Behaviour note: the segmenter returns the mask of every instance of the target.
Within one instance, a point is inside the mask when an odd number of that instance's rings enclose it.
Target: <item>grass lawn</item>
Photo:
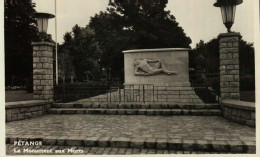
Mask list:
[[[23,101],[29,100],[33,100],[33,93],[28,93],[27,91],[23,90],[12,90],[10,91],[5,91],[5,101],[8,102]]]
[[[240,100],[242,101],[255,102],[255,91],[240,91]]]

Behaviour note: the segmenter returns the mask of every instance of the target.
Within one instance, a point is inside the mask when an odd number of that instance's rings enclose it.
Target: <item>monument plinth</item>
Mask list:
[[[161,49],[143,49],[131,50],[123,51],[124,54],[125,82],[126,85],[131,84],[152,84],[155,86],[167,86],[186,87],[190,87],[189,78],[189,74],[188,51],[191,49],[185,48],[165,48]]]

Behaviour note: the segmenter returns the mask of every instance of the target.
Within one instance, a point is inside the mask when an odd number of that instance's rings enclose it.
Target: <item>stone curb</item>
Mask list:
[[[246,102],[233,100],[225,100],[224,102],[223,100],[221,105],[227,106],[232,108],[241,109],[252,111],[255,111],[255,103],[250,102]]]
[[[49,103],[45,100],[32,100],[30,101],[23,101],[13,102],[9,102],[5,103],[5,108],[8,109],[14,108],[27,107],[35,106],[39,106],[47,104],[51,104]]]
[[[13,142],[19,139],[22,140],[33,140],[42,141],[42,145],[49,145],[53,146],[62,144],[62,146],[66,146],[101,147],[125,148],[140,148],[163,149],[173,150],[194,151],[208,151],[223,152],[242,153],[246,153],[255,154],[256,150],[256,146],[255,143],[247,143],[240,141],[212,141],[194,140],[170,139],[172,140],[162,139],[141,139],[143,138],[137,139],[133,139],[122,137],[112,137],[114,138],[104,137],[101,138],[97,137],[75,137],[59,138],[54,136],[44,137],[36,138],[38,137],[27,137],[29,136],[21,137],[14,137],[8,136],[10,137],[6,137],[6,144],[13,144]]]

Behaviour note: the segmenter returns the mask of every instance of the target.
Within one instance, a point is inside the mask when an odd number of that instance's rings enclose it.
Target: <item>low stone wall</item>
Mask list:
[[[28,101],[10,102],[6,103],[5,106],[6,122],[8,122],[20,120],[32,118],[36,117],[41,116],[47,113],[51,106],[52,105],[48,103],[44,100],[30,100],[32,101]]]
[[[232,121],[233,122],[241,124],[244,124],[248,126],[255,127],[255,103],[249,102],[240,101],[236,100],[224,100],[221,105],[223,110],[223,114],[224,118],[225,118]]]

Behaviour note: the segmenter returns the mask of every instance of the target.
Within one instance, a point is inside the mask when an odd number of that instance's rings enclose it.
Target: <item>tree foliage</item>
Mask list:
[[[208,73],[218,73],[219,71],[219,43],[218,39],[214,39],[216,38],[213,39],[207,43],[203,43],[205,42],[201,40],[197,45],[196,43],[196,48],[191,51],[190,54],[189,63],[190,61],[190,67],[191,67],[195,69],[205,69],[205,72]]]
[[[11,85],[11,84],[15,85],[24,83],[25,82],[15,82],[15,80],[21,80],[28,77],[32,75],[32,49],[31,42],[38,39],[38,31],[36,25],[36,21],[33,17],[35,10],[34,11],[35,4],[30,3],[30,1],[16,1],[6,0],[4,3],[5,10],[4,13],[4,18],[5,26],[4,24],[5,42],[5,67],[6,85]]]
[[[123,56],[122,51],[129,49],[161,48],[180,47],[188,48],[191,42],[191,38],[187,37],[183,30],[176,21],[175,17],[171,15],[169,11],[165,11],[167,0],[157,0],[143,1],[138,1],[138,3],[134,1],[116,0],[111,2],[106,12],[101,12],[92,17],[89,26],[95,31],[97,40],[103,53],[101,57],[101,66],[111,72],[112,77],[120,77],[123,81]]]
[[[72,29],[72,31],[71,32],[67,32],[64,36],[64,43],[59,48],[60,59],[60,63],[68,64],[72,64],[75,70],[75,73],[76,77],[78,81],[82,81],[86,80],[88,76],[86,75],[90,74],[89,77],[93,79],[98,79],[100,74],[99,57],[101,53],[98,42],[96,40],[94,31],[88,27],[83,28],[78,26],[79,25],[75,25]],[[69,68],[62,69],[66,74],[66,71],[71,71],[71,66],[66,65]],[[67,57],[65,56],[70,56],[71,58],[69,61]],[[64,67],[65,65],[64,65],[59,67]],[[72,76],[75,74],[70,75]],[[66,55],[63,54],[66,53]]]
[[[240,75],[242,76],[251,75],[255,75],[255,61],[254,52],[253,43],[249,43],[243,40],[242,39],[239,43],[239,52],[240,68]]]

